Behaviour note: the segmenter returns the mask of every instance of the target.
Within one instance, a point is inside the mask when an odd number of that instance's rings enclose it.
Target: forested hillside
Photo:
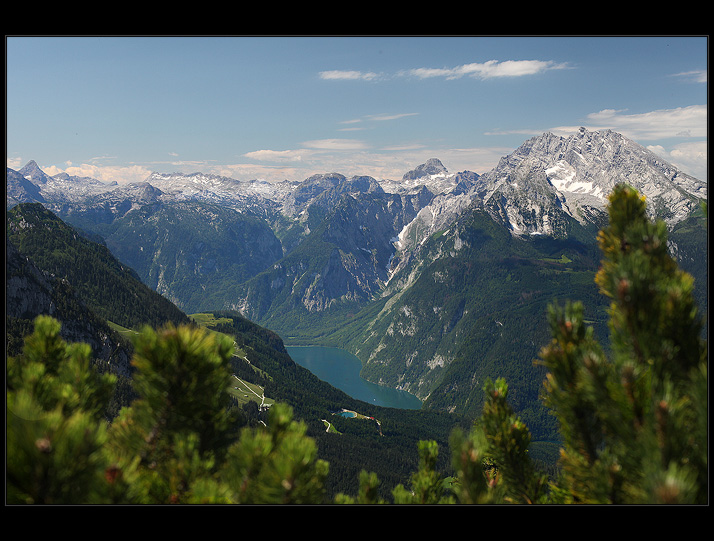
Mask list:
[[[25,203],[14,207],[7,213],[6,232],[7,251],[6,278],[6,337],[9,355],[18,355],[24,337],[31,332],[34,319],[39,314],[51,315],[62,323],[62,335],[67,341],[89,343],[93,351],[93,362],[101,372],[110,372],[117,375],[116,392],[106,414],[111,417],[134,396],[130,386],[132,345],[127,334],[118,330],[136,330],[145,325],[156,327],[169,323],[186,324],[191,320],[169,301],[142,283],[134,270],[117,260],[99,239],[65,223],[39,203]]]
[[[114,258],[106,247],[89,239],[76,229],[69,226],[39,204],[22,204],[13,208],[8,215],[8,275],[18,277],[33,274],[33,282],[22,290],[23,302],[12,282],[8,282],[8,299],[12,309],[7,315],[7,338],[12,347],[10,354],[19,355],[23,338],[31,333],[33,319],[40,314],[50,314],[59,319],[66,340],[91,343],[98,340],[93,336],[114,337],[114,344],[103,362],[94,362],[100,371],[110,370],[118,375],[114,398],[105,413],[110,419],[116,416],[120,407],[129,405],[136,395],[132,390],[131,373],[128,360],[134,349],[128,338],[145,325],[160,328],[167,324],[197,324],[187,315],[138,280],[134,271]],[[418,465],[417,442],[423,439],[433,439],[446,447],[451,429],[468,421],[460,417],[444,413],[401,410],[382,408],[356,400],[319,379],[290,359],[279,335],[251,322],[236,312],[213,312],[209,329],[232,337],[237,351],[246,352],[249,364],[239,355],[233,356],[232,373],[263,388],[266,397],[292,406],[296,419],[306,422],[308,434],[317,441],[320,456],[332,464],[325,483],[326,493],[330,498],[339,492],[356,493],[361,469],[377,472],[383,481],[382,491],[386,496],[394,486],[405,481]],[[235,407],[238,412],[235,429],[267,420],[267,412],[260,412],[257,400]],[[344,418],[333,414],[344,407],[380,421]],[[54,284],[54,296],[40,296],[38,282]],[[444,471],[449,470],[448,457],[443,457],[438,466]],[[335,431],[328,433],[322,419],[329,419]],[[122,351],[122,366],[113,366],[117,361],[117,347]],[[25,301],[32,296],[49,300],[29,304]],[[66,332],[78,329],[95,329],[90,333]],[[94,351],[94,357],[102,355],[102,343]],[[123,335],[115,333],[116,328],[124,329]]]
[[[7,234],[10,242],[14,244],[19,253],[29,258],[40,268],[58,278],[66,280],[77,290],[88,307],[105,319],[126,328],[131,328],[143,325],[159,326],[168,322],[178,324],[188,322],[188,317],[169,301],[143,284],[134,270],[117,259],[106,246],[89,239],[85,233],[68,225],[40,204],[21,204],[8,211]]]
[[[405,410],[375,406],[352,398],[319,379],[306,369],[296,364],[288,355],[281,339],[273,332],[256,325],[235,312],[220,311],[211,313],[219,323],[208,327],[234,337],[238,347],[247,352],[250,368],[242,360],[234,358],[233,371],[264,387],[265,395],[274,400],[288,404],[293,408],[296,417],[307,423],[307,434],[316,440],[320,457],[330,462],[330,472],[327,479],[328,494],[342,493],[355,494],[361,469],[377,472],[382,482],[382,491],[385,498],[394,486],[405,481],[418,465],[417,443],[421,440],[434,440],[446,448],[451,431],[458,426],[466,427],[470,423],[462,417],[441,412]],[[379,420],[379,425],[372,420],[348,418],[333,414],[344,408]],[[447,455],[442,457],[438,467],[445,472],[451,470]],[[328,433],[323,418],[332,424],[333,431]]]
[[[362,359],[364,377],[394,387],[399,386],[423,398],[425,409],[456,411],[473,417],[479,414],[484,401],[483,384],[487,377],[508,377],[511,399],[519,414],[528,417],[529,425],[539,439],[554,440],[554,422],[538,402],[544,376],[543,370],[532,365],[540,349],[548,341],[549,331],[544,318],[549,302],[583,298],[588,307],[588,318],[600,336],[606,336],[606,302],[598,295],[594,279],[600,259],[594,241],[587,243],[571,238],[534,237],[530,239],[517,239],[480,209],[474,209],[447,233],[433,235],[422,247],[417,280],[400,290],[395,284],[394,292],[376,307],[365,309],[333,329],[324,329],[313,340],[349,348]]]

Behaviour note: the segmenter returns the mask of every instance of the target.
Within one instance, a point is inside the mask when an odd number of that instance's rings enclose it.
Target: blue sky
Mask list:
[[[315,173],[333,172],[395,179],[432,157],[440,158],[449,171],[485,172],[530,137],[549,131],[565,136],[582,125],[590,129],[611,128],[653,150],[688,173],[706,181],[708,38],[691,36],[607,37],[44,37],[6,36],[6,165],[18,169],[33,159],[50,175],[64,171],[105,181],[142,181],[152,172],[208,172],[238,179],[301,180]]]

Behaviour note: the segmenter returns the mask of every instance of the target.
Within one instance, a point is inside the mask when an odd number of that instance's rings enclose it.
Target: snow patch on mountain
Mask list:
[[[580,194],[588,194],[603,199],[605,195],[601,187],[595,185],[593,181],[588,182],[581,180],[577,177],[577,172],[572,166],[561,160],[551,167],[545,170],[546,175],[548,179],[555,188],[562,192],[568,192]]]
[[[607,197],[617,183],[628,183],[647,198],[650,217],[659,217],[671,226],[682,220],[698,207],[700,200],[707,197],[706,183],[685,174],[640,145],[610,130],[592,132],[582,128],[567,138],[548,133],[529,139],[511,154],[502,158],[496,167],[479,178],[482,200],[494,217],[510,224],[514,235],[533,234],[554,234],[553,225],[562,212],[581,222],[588,221],[593,214],[604,213],[608,204]]]

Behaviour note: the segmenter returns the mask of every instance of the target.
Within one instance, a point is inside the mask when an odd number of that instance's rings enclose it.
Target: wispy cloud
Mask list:
[[[601,129],[606,128],[615,130],[635,140],[652,140],[677,137],[707,137],[707,105],[694,105],[692,106],[657,110],[643,113],[627,114],[625,110],[606,109],[598,112],[589,114],[586,119]]]
[[[541,135],[546,130],[532,129],[523,129],[501,130],[498,129],[484,132],[484,135],[521,135],[529,137]],[[577,128],[574,129],[577,130]]]
[[[369,148],[364,141],[353,139],[343,139],[334,138],[330,139],[309,140],[301,143],[302,148],[298,149],[282,150],[273,150],[265,149],[253,151],[243,154],[244,157],[257,161],[282,163],[291,162],[298,162],[305,161],[313,157],[317,152],[346,151],[359,151]]]
[[[326,80],[373,80],[407,76],[415,77],[419,79],[437,78],[454,79],[465,77],[480,79],[519,77],[537,74],[552,70],[569,69],[569,64],[551,61],[535,60],[508,60],[504,61],[491,60],[481,63],[470,63],[452,67],[437,68],[423,67],[401,70],[390,76],[373,72],[367,72],[352,70],[339,70],[323,71],[319,73],[320,78]]]
[[[396,120],[405,117],[418,115],[420,113],[402,113],[398,114],[382,114],[368,115],[365,117],[367,120],[382,121]]]
[[[244,157],[261,161],[276,161],[280,162],[293,161],[301,161],[303,158],[303,151],[299,150],[286,150],[280,151],[264,149],[250,152],[244,154]]]
[[[691,106],[657,110],[641,113],[627,113],[627,109],[606,109],[588,114],[585,118],[585,122],[577,125],[556,126],[539,130],[528,129],[504,131],[489,131],[486,135],[506,135],[511,134],[538,135],[546,131],[559,135],[568,136],[578,131],[581,126],[591,130],[599,130],[610,129],[636,141],[652,141],[666,139],[682,139],[703,138],[707,137],[707,105],[693,105]]]
[[[319,140],[304,141],[302,145],[307,148],[319,150],[361,150],[367,148],[367,145],[363,141],[352,139],[323,139]]]
[[[646,147],[651,151],[660,156],[682,170],[701,180],[707,180],[708,173],[707,166],[707,141],[696,141],[694,142],[687,142],[676,145],[670,150],[665,149],[662,145],[653,145]]]
[[[513,77],[518,77],[536,74],[551,70],[565,69],[569,66],[564,63],[557,63],[553,61],[529,60],[511,60],[500,62],[496,60],[492,60],[482,63],[471,63],[449,68],[418,68],[406,71],[405,73],[422,79],[427,78],[442,77],[448,79],[456,79],[464,77],[483,79]]]
[[[72,176],[89,177],[108,183],[115,181],[120,183],[135,182],[142,182],[150,175],[152,170],[143,165],[115,166],[89,164],[84,164],[73,165],[63,168],[58,167],[54,165],[42,167],[43,171],[52,176],[64,172]]]
[[[358,118],[341,121],[340,124],[349,126],[348,127],[340,128],[340,131],[354,131],[367,129],[364,124],[371,122],[380,122],[396,120],[407,117],[419,115],[419,113],[402,113],[390,114],[384,113],[382,114],[376,114],[368,115]]]
[[[329,70],[327,71],[323,71],[319,73],[320,78],[326,80],[373,80],[379,77],[378,73],[370,72],[364,72],[352,70]]]
[[[708,78],[708,74],[706,70],[694,70],[690,71],[682,72],[671,75],[674,77],[678,77],[686,80],[690,82],[699,83],[707,83]]]

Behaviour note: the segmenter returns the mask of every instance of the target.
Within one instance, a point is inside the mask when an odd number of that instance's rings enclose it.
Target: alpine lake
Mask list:
[[[349,352],[338,348],[318,346],[286,346],[289,355],[296,363],[312,372],[315,376],[337,388],[356,399],[379,406],[406,409],[421,409],[421,401],[415,396],[405,391],[395,389],[369,382],[360,376],[361,362],[356,356]]]

